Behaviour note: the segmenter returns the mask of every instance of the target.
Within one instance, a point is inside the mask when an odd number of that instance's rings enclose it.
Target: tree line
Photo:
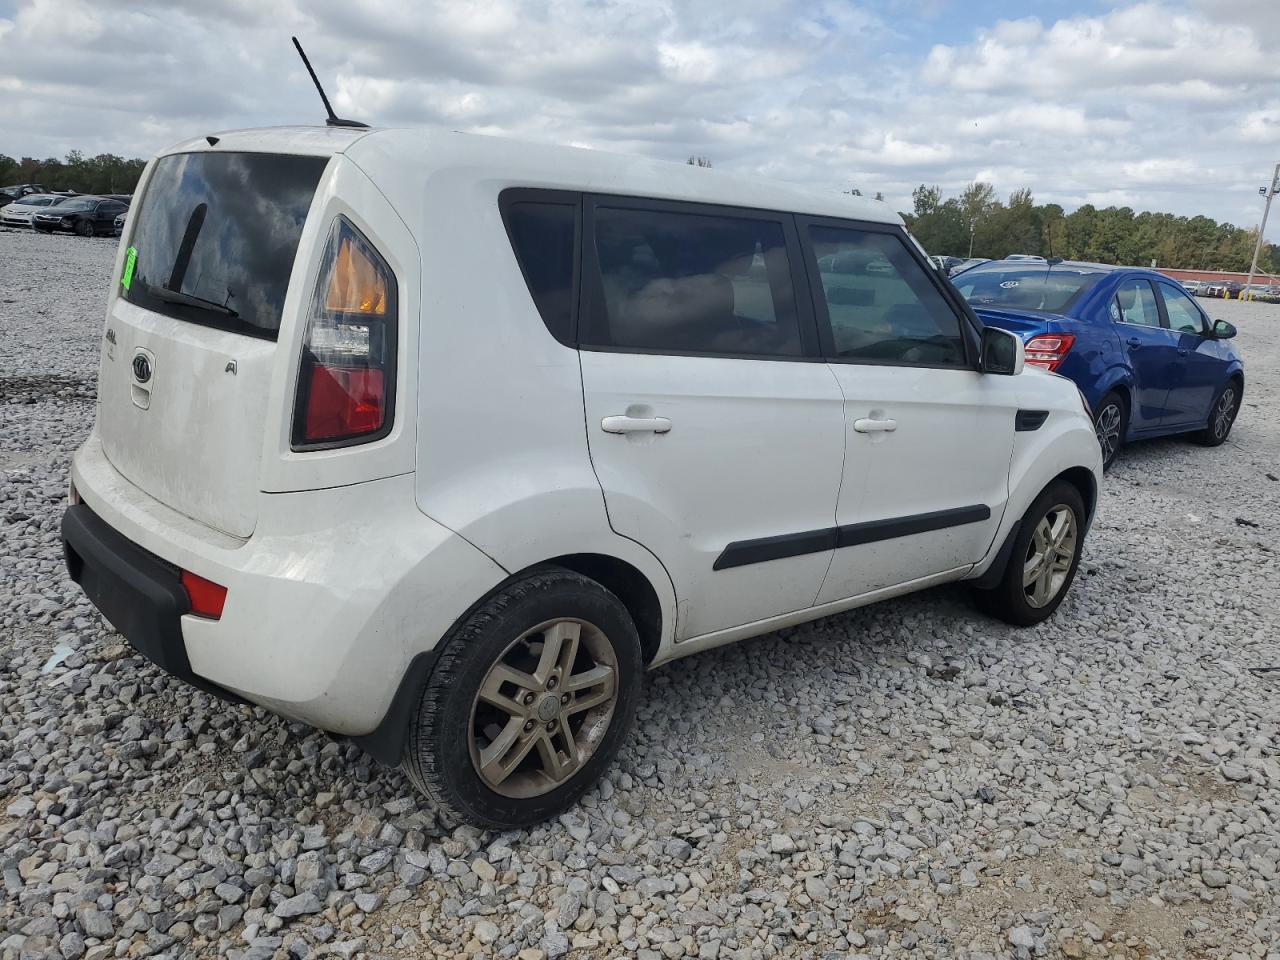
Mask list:
[[[1112,206],[1100,209],[1087,203],[1068,215],[1059,204],[1036,204],[1029,188],[1016,190],[1002,203],[989,183],[977,182],[969,184],[959,196],[943,199],[941,187],[922,184],[912,192],[913,210],[902,215],[910,230],[930,254],[998,259],[1016,253],[1111,264],[1149,265],[1153,259],[1160,267],[1248,272],[1258,235],[1257,229],[1245,229],[1204,216],[1185,217]],[[1280,245],[1264,243],[1257,264],[1260,272],[1280,273]]]
[[[0,186],[30,183],[41,184],[51,190],[68,190],[86,194],[132,194],[147,161],[140,159],[127,159],[111,154],[102,154],[89,158],[79,151],[72,150],[63,160],[25,157],[19,160],[0,153]]]

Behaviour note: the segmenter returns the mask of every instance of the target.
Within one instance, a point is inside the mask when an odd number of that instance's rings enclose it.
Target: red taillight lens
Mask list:
[[[313,296],[299,376],[292,435],[294,450],[364,443],[384,436],[390,427],[393,410],[397,312],[395,276],[377,251],[344,217],[337,218],[327,243],[318,284]]]
[[[302,439],[308,442],[321,442],[338,437],[353,437],[378,431],[383,423],[383,407],[385,400],[384,379],[382,370],[336,367],[316,364],[311,367],[311,373]]]
[[[1062,363],[1074,342],[1075,336],[1070,334],[1050,334],[1033,337],[1025,343],[1025,363],[1053,371]]]
[[[192,614],[216,620],[221,618],[227,593],[227,588],[183,569],[181,573],[181,582],[189,597]]]

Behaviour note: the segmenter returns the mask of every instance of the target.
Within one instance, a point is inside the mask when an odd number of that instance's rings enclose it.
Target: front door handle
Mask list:
[[[898,425],[896,420],[892,419],[881,419],[862,418],[855,420],[853,426],[855,431],[862,433],[892,432],[896,430]]]
[[[601,422],[601,428],[606,432],[617,434],[624,434],[648,432],[659,434],[668,433],[671,429],[672,423],[668,418],[660,417],[654,417],[642,418],[620,415],[604,417]]]
[[[1179,348],[1177,352],[1180,357],[1185,357],[1189,355],[1189,349],[1183,348]]]
[[[1140,338],[1134,337],[1130,337],[1127,341],[1128,346],[1132,348],[1138,348],[1142,346],[1143,342]]]

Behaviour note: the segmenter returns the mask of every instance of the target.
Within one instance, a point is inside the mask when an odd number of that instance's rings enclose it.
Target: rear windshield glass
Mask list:
[[[953,283],[969,303],[976,308],[989,307],[1056,313],[1064,311],[1104,275],[1101,271],[1058,265],[1031,266],[1024,261],[1016,266],[980,266],[967,270],[953,278]]]
[[[131,219],[130,247],[137,251],[134,271],[121,295],[133,304],[178,319],[274,340],[280,326],[282,307],[305,218],[328,158],[322,157],[226,152],[169,155],[158,160],[138,209]]]

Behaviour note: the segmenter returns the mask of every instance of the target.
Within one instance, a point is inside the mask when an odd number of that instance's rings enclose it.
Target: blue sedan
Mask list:
[[[1046,262],[993,261],[973,267],[952,280],[984,323],[1014,332],[1025,340],[1027,362],[1075,380],[1092,409],[1105,463],[1109,468],[1122,444],[1142,438],[1188,433],[1204,445],[1217,446],[1227,439],[1240,405],[1244,383],[1242,360],[1228,341],[1237,334],[1230,322],[1210,320],[1179,284],[1152,270],[1053,260]]]

